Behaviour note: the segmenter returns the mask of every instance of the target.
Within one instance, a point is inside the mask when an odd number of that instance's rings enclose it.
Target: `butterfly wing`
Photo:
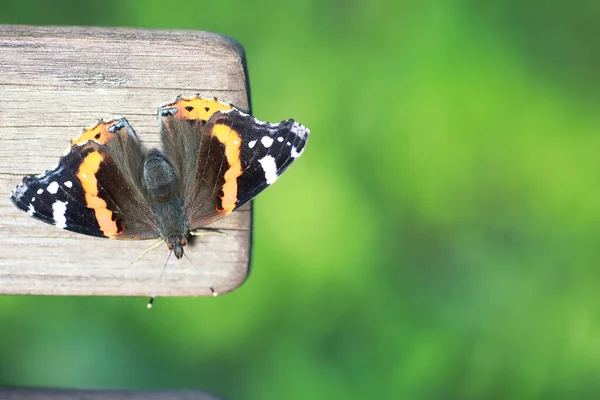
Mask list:
[[[204,114],[197,118],[192,114],[197,108],[179,99],[175,102],[167,105],[160,109],[164,150],[179,161],[180,174],[184,179],[185,206],[192,230],[208,224],[242,206],[271,184],[302,154],[309,135],[308,129],[292,120],[274,124],[262,122],[230,105],[213,100],[196,97],[199,103],[207,106],[199,111]]]
[[[215,98],[210,99],[199,96],[189,98],[178,96],[175,101],[164,105],[159,108],[159,122],[161,130],[161,137],[164,151],[177,171],[182,183],[186,215],[190,216],[192,214],[213,215],[217,218],[216,209],[213,205],[206,203],[200,204],[197,200],[202,189],[209,185],[222,184],[222,177],[217,176],[218,169],[209,171],[204,168],[204,164],[221,163],[221,159],[215,158],[223,155],[220,143],[214,138],[209,135],[204,135],[205,127],[209,119],[215,112],[233,110],[233,105],[222,102]],[[213,175],[209,176],[212,171]]]
[[[140,183],[141,167],[146,153],[134,132],[125,119],[101,122],[86,130],[72,141],[66,152],[59,160],[57,166],[41,175],[26,176],[11,194],[11,200],[19,208],[34,218],[61,228],[93,236],[121,239],[144,239],[157,237],[155,220],[151,209],[146,205]]]

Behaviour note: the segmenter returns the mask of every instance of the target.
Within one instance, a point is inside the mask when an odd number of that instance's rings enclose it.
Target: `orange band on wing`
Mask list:
[[[81,134],[75,138],[71,140],[71,147],[75,145],[83,143],[91,140],[96,142],[100,144],[105,144],[113,134],[108,132],[108,127],[115,123],[116,120],[112,120],[107,122],[99,122],[95,125],[89,128],[83,130]]]
[[[222,206],[222,211],[229,213],[234,209],[238,199],[237,197],[238,189],[237,178],[242,174],[242,170],[240,158],[240,153],[241,139],[238,133],[229,126],[220,124],[216,124],[213,128],[212,133],[221,143],[225,145],[225,153],[229,166],[224,176],[225,182],[223,186]]]
[[[104,157],[98,152],[92,152],[84,158],[76,175],[82,185],[85,192],[85,198],[86,206],[93,210],[100,229],[106,237],[113,237],[119,232],[116,221],[112,219],[114,213],[107,208],[107,202],[98,196],[98,182],[96,176]]]
[[[227,111],[233,108],[230,104],[224,103],[216,99],[209,99],[199,96],[198,97],[186,98],[180,98],[172,104],[163,106],[164,107],[172,106],[177,108],[177,113],[173,115],[178,119],[201,120],[207,121],[214,112],[221,111]]]

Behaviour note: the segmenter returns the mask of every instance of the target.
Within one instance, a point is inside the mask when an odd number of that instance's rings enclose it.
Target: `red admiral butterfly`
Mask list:
[[[178,258],[182,258],[189,233],[203,227],[225,216],[246,203],[271,184],[302,154],[309,135],[309,129],[291,119],[274,124],[259,121],[230,104],[198,96],[187,98],[178,96],[176,100],[159,108],[158,114],[163,151],[155,149],[146,150],[125,118],[105,122],[101,121],[83,132],[73,140],[55,168],[37,176],[27,176],[13,191],[10,197],[15,206],[35,218],[58,227],[87,235],[117,239],[139,239],[162,238]]]

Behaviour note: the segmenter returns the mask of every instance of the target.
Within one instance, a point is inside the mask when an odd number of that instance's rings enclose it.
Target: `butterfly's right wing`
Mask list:
[[[191,231],[204,226],[226,215],[246,203],[276,180],[303,151],[310,131],[292,119],[274,124],[262,122],[232,106],[214,99],[195,98],[179,98],[174,102],[163,106],[159,112],[163,145],[180,172],[184,187],[185,211],[189,218]]]

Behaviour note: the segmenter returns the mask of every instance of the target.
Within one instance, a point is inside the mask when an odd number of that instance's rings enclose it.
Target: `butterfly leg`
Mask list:
[[[137,261],[138,261],[149,252],[159,247],[164,241],[165,240],[161,239],[159,241],[148,248],[143,252],[140,254],[136,260]]]
[[[227,233],[221,231],[213,228],[201,228],[188,232],[193,236],[205,236],[212,235],[227,236]]]

